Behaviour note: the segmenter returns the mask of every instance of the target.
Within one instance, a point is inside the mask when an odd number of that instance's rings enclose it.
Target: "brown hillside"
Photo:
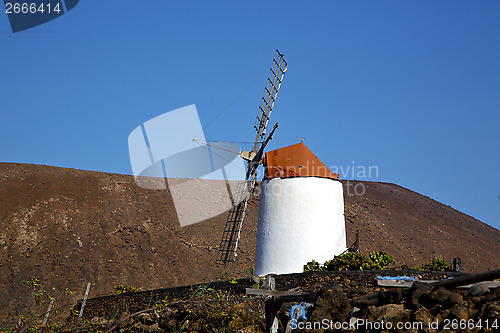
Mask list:
[[[238,259],[235,263],[224,266],[215,264],[216,249],[220,240],[226,215],[222,214],[205,222],[181,228],[178,223],[169,191],[148,190],[137,187],[132,176],[26,164],[0,163],[0,248],[0,314],[4,315],[14,308],[14,304],[26,296],[27,289],[19,283],[23,280],[37,276],[45,286],[61,292],[65,287],[78,291],[73,300],[82,297],[87,281],[92,282],[91,297],[114,293],[114,286],[119,284],[130,285],[147,289],[189,284],[215,280],[226,272],[235,277],[247,276],[246,269],[253,267],[258,209],[258,197],[251,200],[243,229]],[[345,211],[348,243],[353,243],[356,230],[361,230],[361,251],[384,250],[393,255],[398,264],[416,265],[439,255],[450,261],[455,256],[461,257],[465,268],[471,272],[500,267],[500,231],[436,201],[394,184],[351,181],[351,185],[361,184],[366,190],[362,196],[345,194]]]

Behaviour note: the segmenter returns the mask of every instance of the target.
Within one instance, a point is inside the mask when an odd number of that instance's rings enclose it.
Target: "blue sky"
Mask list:
[[[378,175],[372,174],[369,180],[396,183],[442,202],[500,229],[500,1],[277,1],[150,1],[84,0],[66,15],[33,29],[12,34],[6,14],[0,14],[0,90],[1,104],[0,161],[43,164],[90,170],[131,174],[127,143],[129,133],[142,123],[165,112],[195,103],[203,125],[210,124],[205,131],[206,139],[245,142],[255,139],[253,125],[269,67],[276,47],[283,53],[290,64],[271,119],[281,125],[268,148],[273,149],[296,143],[305,137],[305,143],[326,165],[339,168],[377,166]],[[253,84],[215,122],[209,123],[255,79]]]

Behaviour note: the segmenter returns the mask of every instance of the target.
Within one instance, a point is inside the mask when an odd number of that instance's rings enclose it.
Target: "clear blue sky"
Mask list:
[[[128,134],[143,122],[168,111],[195,103],[204,126],[218,114],[253,80],[258,80],[205,131],[206,139],[249,142],[255,138],[253,125],[267,73],[275,48],[285,54],[289,67],[271,121],[281,124],[269,149],[296,143],[302,138],[311,150],[329,166],[346,167],[377,166],[379,172],[368,180],[392,182],[431,197],[498,228],[500,221],[500,1],[301,1],[149,1],[84,0],[66,15],[33,29],[12,34],[6,14],[0,12],[0,112],[1,116],[0,161],[43,164],[82,169],[131,174],[127,143]]]

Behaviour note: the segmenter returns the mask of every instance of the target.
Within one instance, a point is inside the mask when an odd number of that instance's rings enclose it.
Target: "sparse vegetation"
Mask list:
[[[306,265],[304,265],[304,272],[336,271],[349,270],[382,270],[395,263],[393,256],[388,254],[383,251],[371,251],[368,256],[359,252],[348,252],[335,257],[331,260],[321,264],[317,261],[313,260]],[[453,266],[440,257],[434,257],[429,261],[419,266],[412,267],[411,269],[417,270],[438,271],[454,271]],[[403,267],[409,268],[405,264]]]
[[[214,288],[209,285],[199,285],[192,293],[191,297],[186,300],[170,299],[166,297],[162,300],[154,302],[152,307],[135,312],[131,312],[132,307],[125,306],[125,312],[117,314],[108,319],[100,319],[78,318],[79,312],[75,307],[70,312],[74,320],[64,323],[60,323],[53,321],[56,310],[52,310],[45,325],[43,321],[47,310],[48,302],[54,300],[54,296],[42,288],[40,281],[34,278],[21,282],[33,290],[33,298],[36,310],[12,320],[18,324],[12,327],[6,327],[0,328],[0,332],[89,332],[103,332],[119,330],[123,332],[142,331],[145,320],[151,324],[151,317],[155,319],[165,332],[182,332],[187,331],[210,332],[234,332],[251,327],[259,327],[261,331],[263,327],[262,317],[255,315],[259,310],[253,308],[255,304],[234,295],[231,288],[224,290]],[[118,294],[139,291],[136,287],[123,285],[119,285],[114,288]],[[75,293],[66,287],[57,297],[71,295]],[[230,287],[235,280],[225,273],[224,278]]]
[[[114,287],[117,294],[121,294],[126,293],[135,292],[139,291],[139,289],[133,286],[123,285],[118,285]]]
[[[199,285],[187,300],[165,299],[156,302],[153,307],[145,309],[132,313],[128,310],[115,316],[109,320],[104,320],[104,324],[88,321],[76,322],[76,327],[84,326],[91,331],[109,332],[116,331],[124,332],[147,331],[146,327],[155,322],[163,332],[236,332],[249,327],[263,329],[262,317],[255,315],[259,310],[254,308],[256,303],[247,303],[249,300],[242,300],[240,296],[234,296],[230,290],[226,291],[213,288],[208,285]]]
[[[177,318],[175,327],[180,331],[192,331],[194,330],[204,332],[235,332],[245,328],[258,326],[261,324],[256,317],[252,315],[251,304],[245,304],[245,306],[241,306],[241,300],[233,295],[228,291],[216,290],[204,286],[200,286],[195,293],[192,301],[184,304],[175,310],[184,313],[185,317],[176,315],[175,312],[170,314],[170,318]]]
[[[231,284],[236,284],[238,283],[235,278],[230,275],[229,272],[225,272],[222,277],[221,279],[222,281],[226,281],[230,283]]]
[[[200,285],[195,291],[193,295],[193,296],[203,300],[204,299],[215,299],[219,300],[223,298],[224,294],[221,290],[217,290],[206,285]]]
[[[162,300],[155,303],[155,306],[158,311],[162,311],[163,310],[168,306],[169,302],[168,298],[166,296],[166,298]]]
[[[31,289],[31,294],[22,307],[22,310],[15,315],[11,313],[9,316],[16,325],[10,326],[0,328],[0,332],[58,332],[61,328],[61,324],[54,322],[55,317],[59,312],[63,313],[69,309],[73,304],[69,302],[67,297],[75,293],[68,288],[66,288],[61,292],[52,291],[50,292],[43,288],[42,284],[38,278],[33,277],[22,281],[21,283]]]

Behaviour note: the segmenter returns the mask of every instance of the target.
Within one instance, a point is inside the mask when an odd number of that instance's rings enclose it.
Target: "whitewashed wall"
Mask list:
[[[344,205],[342,185],[340,181],[325,178],[307,177],[281,179],[277,178],[266,180],[261,183],[261,187],[257,239],[255,273],[260,276],[271,273],[280,274],[302,272],[305,264],[313,259],[321,263],[343,252],[346,248],[346,237],[344,215]]]

